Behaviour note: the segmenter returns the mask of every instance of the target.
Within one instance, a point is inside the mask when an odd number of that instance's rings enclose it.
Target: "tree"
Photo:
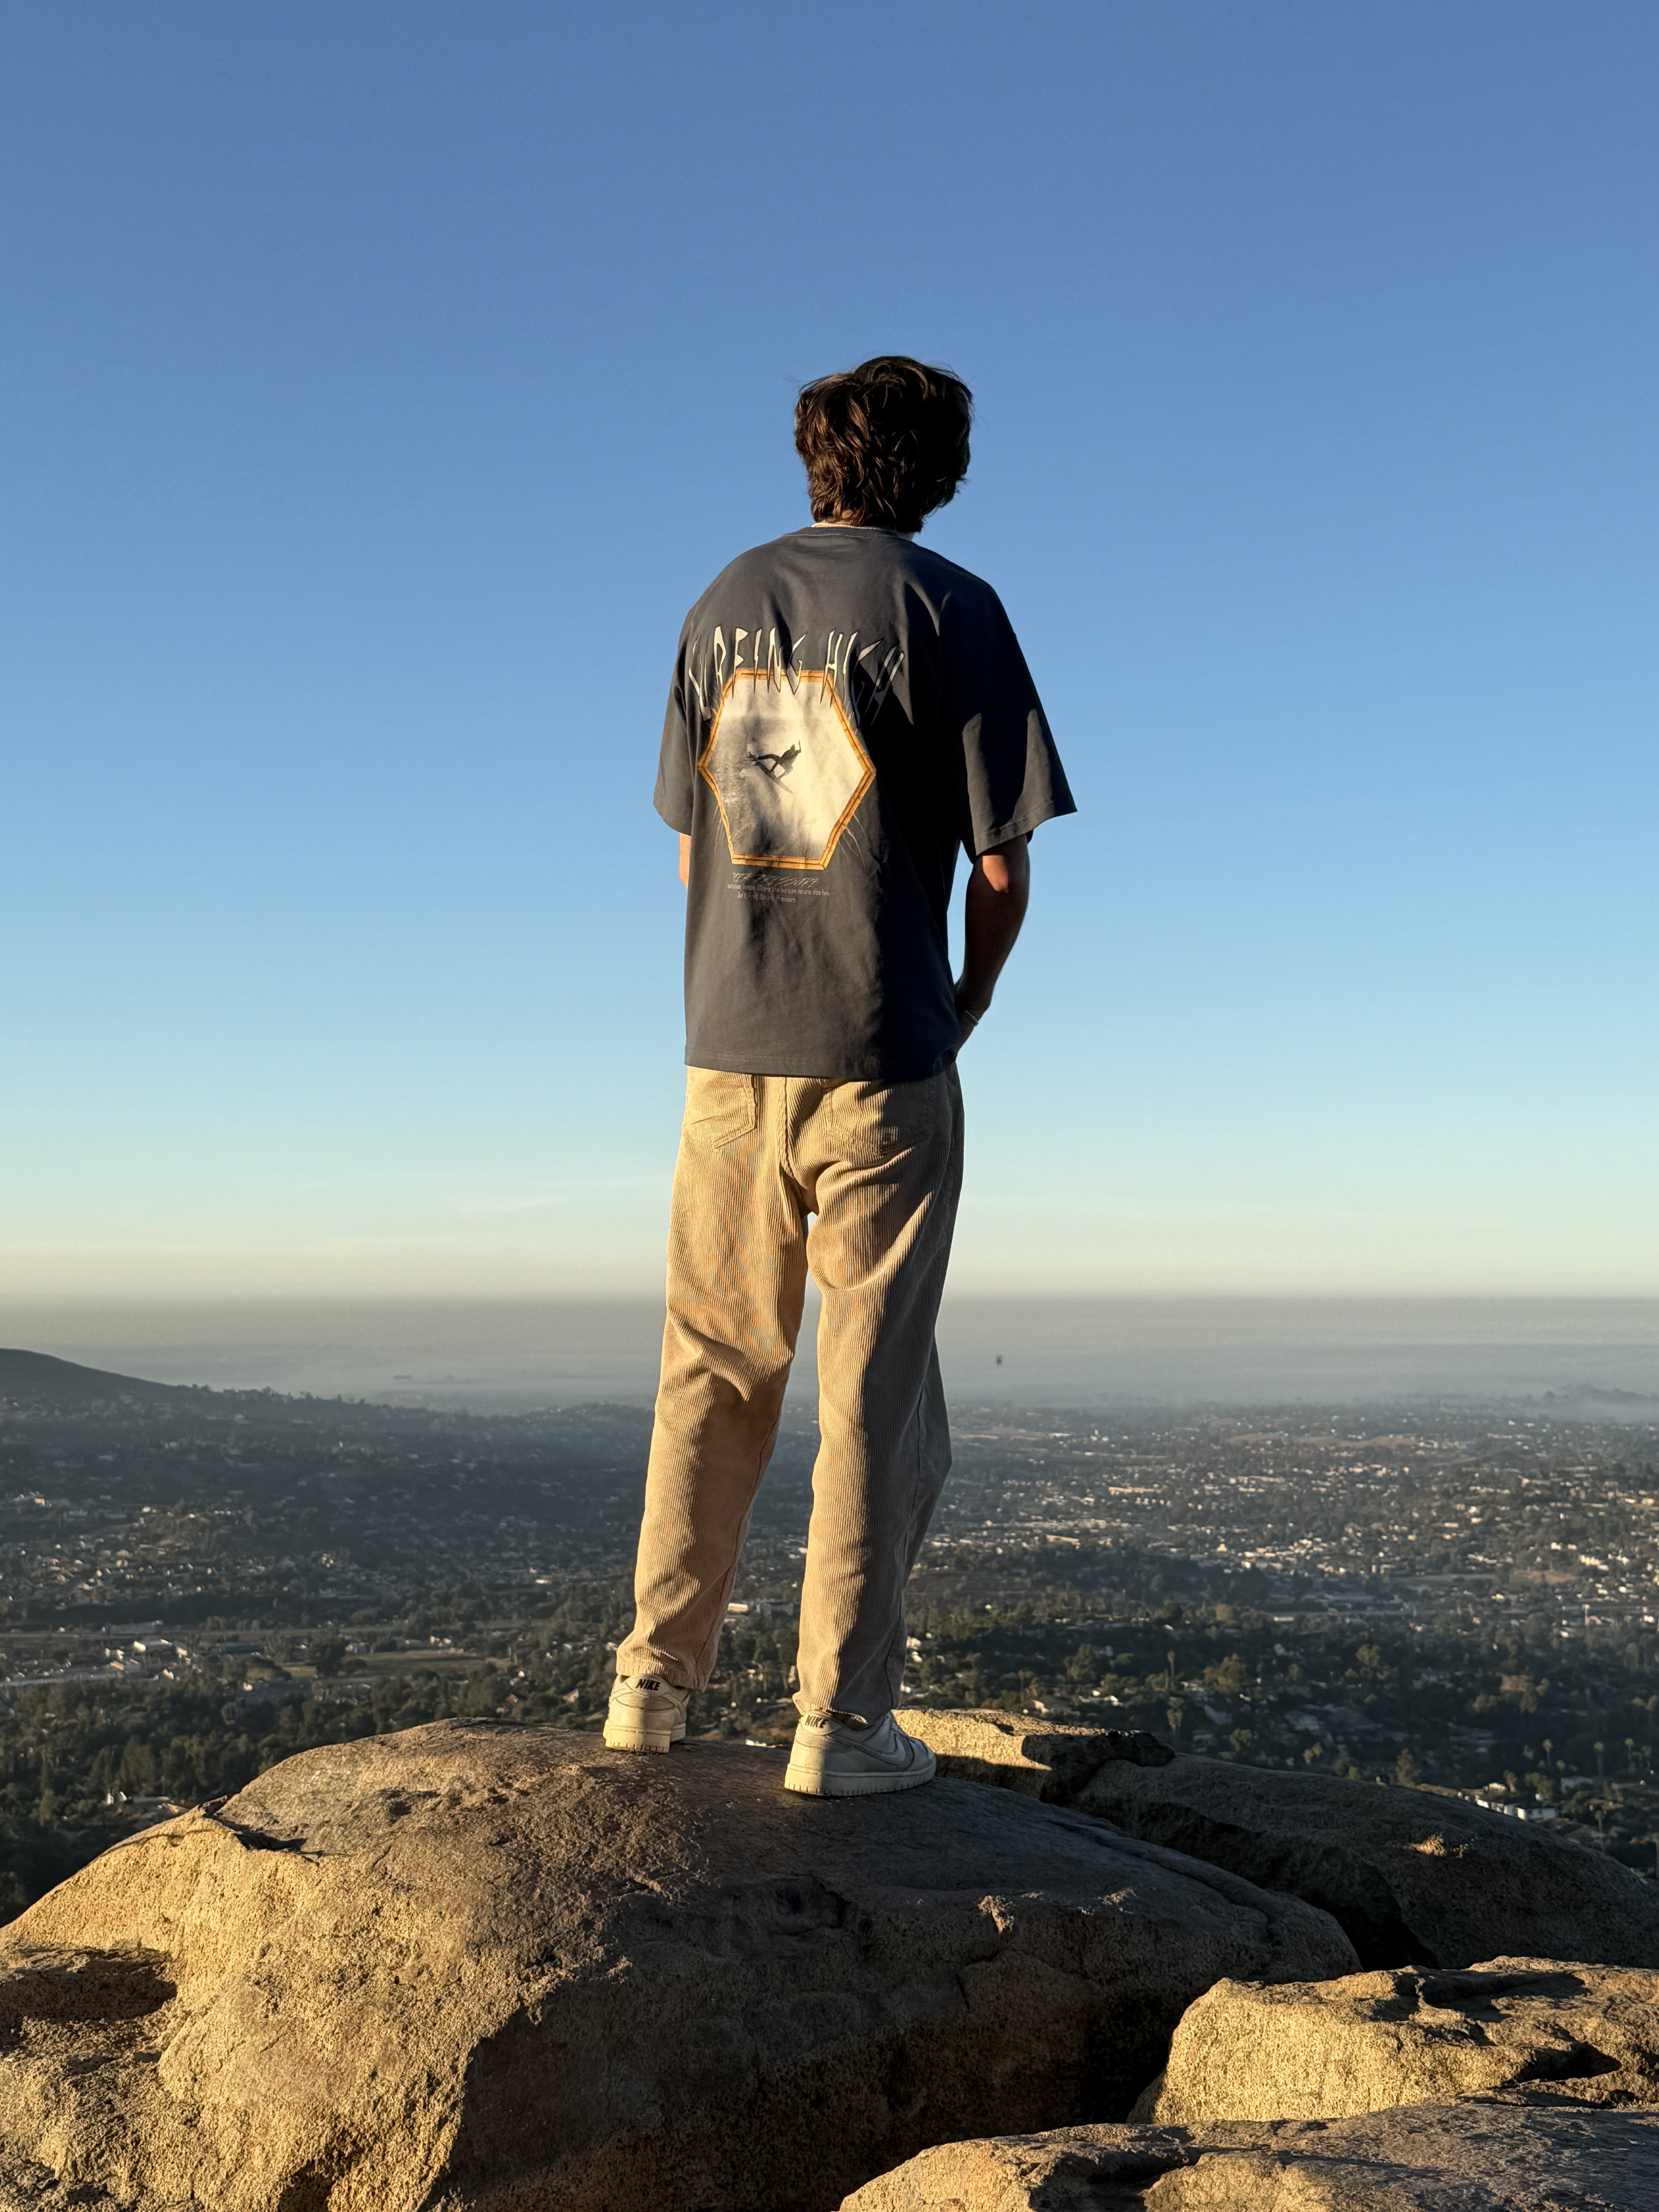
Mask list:
[[[1395,1768],[1395,1780],[1401,1787],[1414,1788],[1420,1783],[1421,1776],[1419,1765],[1410,1750],[1407,1748],[1401,1750],[1397,1758]]]
[[[136,1735],[130,1735],[124,1749],[119,1771],[119,1785],[129,1796],[145,1796],[155,1794],[157,1786],[157,1764],[154,1749],[150,1744]]]
[[[341,1672],[348,1653],[345,1639],[335,1632],[312,1637],[309,1646],[309,1656],[318,1678],[325,1680],[337,1677]]]

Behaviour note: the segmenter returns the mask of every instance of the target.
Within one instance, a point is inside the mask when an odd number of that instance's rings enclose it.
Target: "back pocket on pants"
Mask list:
[[[836,1149],[846,1164],[854,1167],[878,1167],[902,1152],[929,1144],[937,1128],[943,1078],[936,1077],[891,1085],[854,1081],[836,1085],[829,1095],[829,1118]]]
[[[750,1074],[693,1068],[688,1069],[687,1094],[684,1123],[686,1135],[700,1144],[720,1147],[753,1132],[757,1125],[757,1079]]]

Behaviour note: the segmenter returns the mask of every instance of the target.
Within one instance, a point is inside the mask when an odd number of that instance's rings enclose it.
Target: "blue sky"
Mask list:
[[[952,364],[980,402],[971,481],[927,539],[996,582],[1023,635],[1083,811],[1036,839],[1033,915],[996,1006],[965,1058],[971,1158],[955,1279],[975,1291],[1659,1291],[1652,908],[1658,19],[1649,6],[1466,0],[1133,4],[550,7],[11,0],[0,11],[5,508],[0,755],[5,990],[0,1120],[0,1291],[492,1293],[647,1290],[656,1282],[679,1100],[678,885],[649,797],[668,664],[684,610],[733,551],[806,519],[789,416],[799,381],[882,349]]]

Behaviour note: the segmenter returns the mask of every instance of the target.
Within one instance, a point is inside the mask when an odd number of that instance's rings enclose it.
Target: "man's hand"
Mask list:
[[[964,921],[964,965],[954,994],[961,1025],[958,1051],[990,1005],[995,985],[1019,933],[1030,900],[1029,834],[989,850],[975,860],[967,885]]]

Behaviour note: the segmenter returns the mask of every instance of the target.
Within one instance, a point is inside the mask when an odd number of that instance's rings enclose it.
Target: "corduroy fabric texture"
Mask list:
[[[809,1268],[823,1295],[817,1342],[820,1432],[801,1603],[797,1705],[881,1718],[899,1695],[905,1654],[903,1590],[951,1464],[948,1425],[934,1336],[963,1175],[963,1111],[956,1070],[896,1085],[692,1070],[673,1188],[664,1347],[635,1578],[636,1622],[617,1656],[617,1671],[697,1689],[707,1684],[752,1503],[771,1455],[799,1326]]]

